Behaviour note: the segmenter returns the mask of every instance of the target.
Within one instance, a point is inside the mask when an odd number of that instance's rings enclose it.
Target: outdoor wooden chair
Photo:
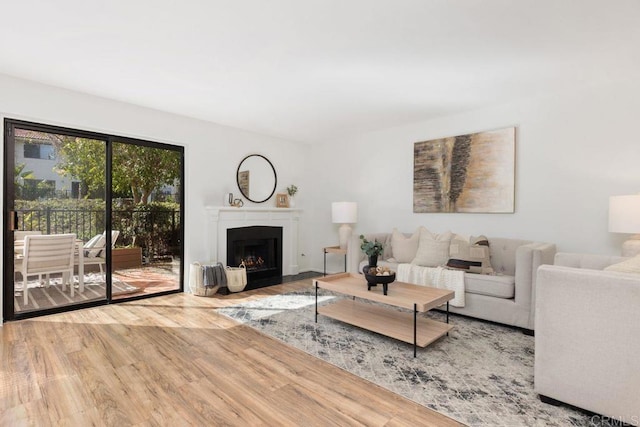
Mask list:
[[[74,254],[76,234],[53,234],[51,235],[26,235],[24,238],[24,251],[20,270],[23,281],[23,297],[25,307],[28,303],[28,277],[33,276],[38,276],[38,281],[42,281],[42,275],[46,275],[47,285],[49,284],[49,275],[53,273],[61,273],[63,286],[73,276],[74,260]],[[71,285],[71,296],[74,297],[74,287]]]
[[[42,231],[33,231],[15,230],[14,233],[14,255],[15,253],[14,262],[14,272],[20,272],[22,267],[22,263],[24,248],[24,240],[25,236],[30,235],[42,235]]]

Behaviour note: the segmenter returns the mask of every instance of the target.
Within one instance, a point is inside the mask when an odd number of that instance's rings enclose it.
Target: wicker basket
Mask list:
[[[230,292],[239,292],[243,291],[247,283],[246,269],[242,263],[240,267],[226,267],[225,271],[227,279],[227,286]]]
[[[203,265],[198,262],[190,264],[189,286],[192,293],[197,296],[202,296],[209,297],[214,295],[219,291],[220,286],[208,287],[203,286]]]

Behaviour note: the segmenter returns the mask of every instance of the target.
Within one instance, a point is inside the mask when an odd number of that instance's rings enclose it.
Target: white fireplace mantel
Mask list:
[[[207,236],[209,240],[209,260],[218,261],[226,265],[227,259],[227,229],[251,226],[270,226],[283,228],[282,256],[283,264],[283,275],[294,275],[299,273],[298,262],[299,247],[298,238],[298,224],[302,210],[298,209],[267,207],[244,207],[240,208],[230,207],[206,207],[207,217]]]

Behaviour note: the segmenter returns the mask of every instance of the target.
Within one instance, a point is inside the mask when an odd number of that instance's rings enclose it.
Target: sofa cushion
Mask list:
[[[603,269],[606,271],[610,271],[640,274],[640,255],[636,256],[621,262],[613,264]]]
[[[396,228],[393,229],[391,237],[391,249],[392,257],[399,263],[410,263],[415,257],[418,250],[421,228],[420,226],[410,237],[406,237],[403,233],[399,232]]]
[[[411,262],[413,264],[429,267],[433,267],[442,266],[446,264],[449,258],[449,248],[451,239],[453,236],[450,231],[440,234],[434,234],[422,226],[420,233],[420,236],[418,250],[415,257]]]
[[[514,298],[515,294],[515,276],[507,275],[489,275],[470,273],[465,273],[465,292],[473,294],[484,295],[507,299]]]
[[[515,294],[515,277],[507,275],[486,275],[470,273],[465,273],[465,292],[507,299],[513,298]],[[397,273],[398,263],[378,260],[377,266],[384,266]],[[364,260],[360,262],[358,272],[362,274],[362,268],[368,265],[368,261]]]
[[[464,270],[474,273],[490,274],[493,272],[490,261],[490,251],[488,239],[484,236],[472,237],[468,239],[459,235],[455,235],[451,242],[449,259],[446,265],[450,268]]]

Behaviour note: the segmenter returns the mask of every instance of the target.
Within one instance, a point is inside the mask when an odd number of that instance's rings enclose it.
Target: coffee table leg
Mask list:
[[[317,323],[318,311],[318,285],[316,280],[315,282],[315,323]]]
[[[446,306],[447,307],[446,312],[446,322],[448,325],[449,321],[449,301],[447,301]],[[448,331],[446,335],[449,336],[449,332]]]
[[[417,312],[418,314],[417,307],[417,306],[414,302],[414,332],[414,358],[418,357],[417,356]]]

